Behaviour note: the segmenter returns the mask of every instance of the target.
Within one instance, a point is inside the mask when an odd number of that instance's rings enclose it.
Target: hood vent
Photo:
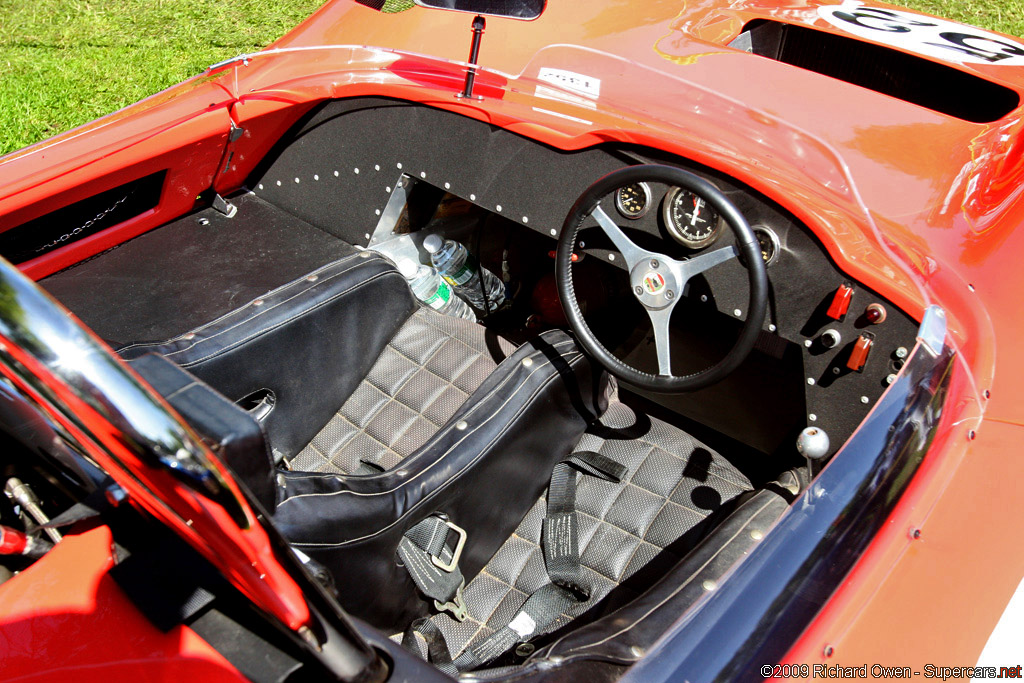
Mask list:
[[[966,121],[985,123],[1000,119],[1020,105],[1020,97],[1014,90],[946,65],[879,45],[799,26],[767,20],[756,20],[747,24],[730,46],[888,95]]]

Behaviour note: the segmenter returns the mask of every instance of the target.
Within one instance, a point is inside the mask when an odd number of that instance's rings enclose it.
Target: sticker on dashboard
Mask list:
[[[847,0],[839,5],[818,6],[817,12],[824,20],[846,32],[903,50],[955,63],[1024,65],[1024,45],[994,33],[962,24],[903,11],[867,6],[855,0]]]

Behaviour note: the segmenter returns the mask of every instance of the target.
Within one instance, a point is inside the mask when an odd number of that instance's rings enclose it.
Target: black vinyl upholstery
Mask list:
[[[328,264],[206,324],[166,342],[136,343],[123,347],[118,353],[129,359],[149,353],[161,354],[235,401],[264,389],[274,392],[276,406],[262,422],[277,459],[292,457],[304,448],[360,383],[385,346],[418,306],[405,280],[389,261],[374,252],[364,251]]]

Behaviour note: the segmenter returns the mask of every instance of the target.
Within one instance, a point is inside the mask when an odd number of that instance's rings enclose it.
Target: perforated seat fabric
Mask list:
[[[429,309],[420,308],[402,325],[358,387],[308,445],[288,462],[290,469],[299,471],[350,474],[358,468],[361,461],[375,463],[384,469],[390,469],[417,450],[447,422],[505,357],[515,349],[514,345],[472,322],[439,314]]]
[[[554,631],[588,611],[606,613],[631,600],[677,563],[752,487],[751,482],[720,455],[672,425],[636,412],[619,402],[613,402],[601,420],[586,431],[575,450],[594,450],[626,466],[629,474],[618,484],[579,474],[577,505],[581,566],[591,597],[567,611],[547,630]],[[549,581],[539,540],[547,502],[542,496],[481,572],[467,584],[464,594],[470,618],[460,623],[445,613],[431,617],[443,633],[452,656],[509,623],[530,594]]]

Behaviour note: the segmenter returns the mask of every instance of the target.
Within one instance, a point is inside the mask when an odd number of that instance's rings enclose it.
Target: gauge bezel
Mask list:
[[[769,227],[761,224],[752,226],[752,230],[756,236],[760,233],[765,233],[768,237],[772,247],[773,252],[769,259],[765,263],[766,268],[777,262],[781,251],[781,244],[777,234]]]
[[[719,214],[717,224],[713,227],[709,236],[698,240],[691,239],[686,236],[681,226],[677,224],[672,214],[672,207],[677,197],[683,192],[694,195],[698,194],[675,185],[667,192],[662,203],[662,218],[666,228],[671,236],[678,242],[688,248],[696,250],[704,248],[714,243],[723,232],[723,228],[726,224],[725,219]]]
[[[634,220],[641,218],[647,214],[651,206],[653,199],[652,193],[650,187],[646,182],[641,181],[627,185],[619,188],[615,191],[614,198],[615,207],[620,214],[627,219]],[[621,196],[622,190],[633,185],[639,185],[643,192],[645,203],[643,208],[638,214],[633,214],[627,211],[624,207]]]

